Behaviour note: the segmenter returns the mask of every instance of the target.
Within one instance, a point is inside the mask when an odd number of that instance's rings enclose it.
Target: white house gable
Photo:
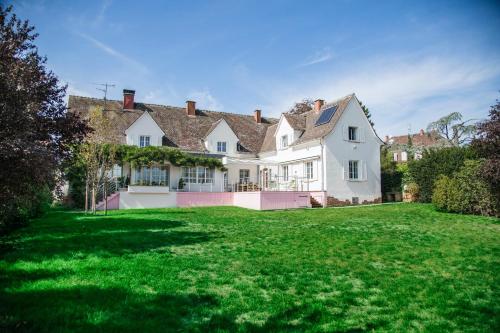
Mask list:
[[[327,189],[336,189],[336,195],[343,199],[350,200],[355,197],[369,201],[380,196],[380,165],[379,152],[382,142],[376,135],[357,100],[352,98],[333,130],[325,139],[325,169]]]
[[[207,150],[211,153],[223,154],[232,155],[237,154],[237,146],[239,139],[225,120],[221,119],[217,124],[208,134],[205,138],[205,146]]]
[[[148,112],[144,112],[129,128],[125,130],[126,137],[126,141],[128,145],[144,146],[161,146],[164,133]]]
[[[277,150],[282,150],[286,149],[294,142],[297,137],[296,131],[292,128],[286,118],[282,115],[281,117],[275,133],[276,146]]]

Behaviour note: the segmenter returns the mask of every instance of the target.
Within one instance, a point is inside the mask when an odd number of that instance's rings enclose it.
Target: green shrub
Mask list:
[[[484,160],[466,160],[463,167],[451,177],[441,175],[435,183],[432,201],[436,207],[441,210],[445,210],[450,212],[487,215],[498,215],[498,209],[491,186],[481,177],[481,167]]]
[[[418,184],[414,182],[409,182],[411,183],[406,184],[404,188],[405,193],[409,194],[411,198],[412,201],[418,201],[419,196],[420,194],[420,190]]]
[[[469,148],[459,147],[448,147],[450,148],[434,149],[427,150],[423,152],[422,159],[412,161],[408,163],[409,177],[418,184],[420,191],[419,201],[424,202],[431,202],[434,183],[439,175],[451,175],[458,171],[463,166],[465,159],[472,159],[475,157],[475,153]]]
[[[448,211],[448,192],[450,185],[450,181],[451,181],[449,177],[445,175],[440,175],[437,179],[434,184],[434,188],[432,196],[432,202],[437,209],[443,211]]]
[[[29,219],[41,216],[48,210],[53,200],[52,193],[47,185],[40,188],[32,187],[25,188],[22,195],[18,195],[5,202],[0,205],[0,234],[4,233],[10,230],[26,225]]]

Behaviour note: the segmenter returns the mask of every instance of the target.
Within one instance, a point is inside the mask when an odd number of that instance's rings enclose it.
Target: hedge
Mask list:
[[[421,159],[412,161],[408,163],[408,169],[411,179],[419,186],[419,202],[431,202],[434,184],[440,175],[452,175],[459,170],[464,165],[464,161],[468,159],[474,159],[476,155],[474,151],[466,147],[447,147],[449,148],[436,149],[432,149],[424,151]]]
[[[439,176],[435,183],[432,197],[432,201],[436,208],[443,211],[471,214],[494,215],[498,215],[498,209],[491,185],[482,178],[481,169],[484,160],[466,160],[461,168],[455,174],[450,177],[443,175]]]

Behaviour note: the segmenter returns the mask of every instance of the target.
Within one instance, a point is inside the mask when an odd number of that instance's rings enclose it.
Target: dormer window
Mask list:
[[[144,147],[150,146],[150,136],[144,136],[142,135],[140,136],[139,145],[141,148]]]
[[[284,149],[288,147],[288,135],[285,135],[281,136],[281,141],[280,145],[282,149]]]
[[[358,141],[358,137],[357,128],[355,127],[350,127],[352,126],[348,127],[348,140],[351,141]]]
[[[227,150],[227,143],[222,141],[218,141],[217,144],[217,152],[226,152]]]

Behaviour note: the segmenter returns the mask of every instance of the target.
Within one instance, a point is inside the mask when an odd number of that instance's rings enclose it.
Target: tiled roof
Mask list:
[[[419,132],[421,133],[411,134],[412,141],[412,145],[424,147],[433,146],[444,144],[443,140],[439,136],[434,133],[427,133]],[[390,137],[388,143],[391,145],[408,145],[408,135],[402,135],[398,136]]]
[[[202,152],[206,151],[204,144],[204,138],[218,121],[224,119],[233,130],[239,139],[243,151],[251,152],[257,154],[260,150],[269,125],[275,124],[278,120],[273,118],[262,118],[262,123],[256,123],[253,116],[203,110],[196,110],[196,117],[189,117],[184,108],[151,104],[135,103],[135,110],[123,110],[123,102],[108,99],[104,113],[113,123],[117,138],[116,143],[126,143],[125,130],[139,118],[144,112],[148,112],[165,133],[166,141],[169,146],[176,147],[186,151]],[[71,111],[80,114],[84,119],[93,107],[99,106],[103,107],[104,100],[77,96],[70,96],[68,106]]]
[[[261,149],[260,153],[271,152],[276,151],[276,144],[275,137],[274,135],[277,128],[278,124],[273,124],[267,128],[267,130]]]
[[[306,117],[302,114],[296,114],[284,113],[284,117],[285,117],[287,121],[294,130],[304,130],[306,126]]]
[[[256,154],[260,152],[271,152],[276,150],[275,139],[274,135],[278,124],[278,119],[272,118],[262,118],[262,123],[256,123],[253,116],[203,110],[196,110],[196,117],[188,117],[185,108],[152,104],[135,103],[135,110],[123,110],[123,102],[114,100],[107,100],[105,115],[114,123],[116,143],[126,143],[125,130],[133,124],[144,112],[148,112],[165,134],[165,143],[169,146],[176,147],[186,151],[199,152],[205,152],[204,140],[223,118],[239,139],[242,152],[248,152]],[[356,95],[352,94],[333,102],[325,104],[319,112],[311,111],[301,114],[283,113],[291,127],[302,132],[300,136],[292,145],[296,145],[321,138],[328,134],[332,131],[351,100]],[[77,96],[70,96],[68,104],[71,111],[80,114],[84,119],[93,107],[103,107],[104,100]],[[324,124],[317,126],[315,124],[322,111],[337,104],[337,110],[331,120]]]
[[[313,110],[300,114],[283,113],[284,116],[292,128],[303,131],[299,138],[292,143],[292,146],[322,138],[323,137],[331,132],[337,123],[350,101],[355,96],[353,93],[338,100],[324,105],[319,112]],[[268,128],[264,141],[262,145],[261,152],[271,152],[276,150],[275,138],[274,135],[276,130],[277,124]],[[337,104],[337,110],[331,120],[324,124],[317,126],[314,125],[320,116],[322,111]]]
[[[320,112],[310,111],[302,115],[305,119],[305,129],[302,135],[295,141],[293,145],[297,145],[305,142],[310,141],[321,138],[328,134],[332,131],[345,110],[350,101],[354,96],[354,94],[351,94],[333,102],[325,104],[321,109]],[[324,124],[317,126],[315,124],[321,114],[321,111],[325,109],[337,105],[337,109],[335,113],[330,121]]]

